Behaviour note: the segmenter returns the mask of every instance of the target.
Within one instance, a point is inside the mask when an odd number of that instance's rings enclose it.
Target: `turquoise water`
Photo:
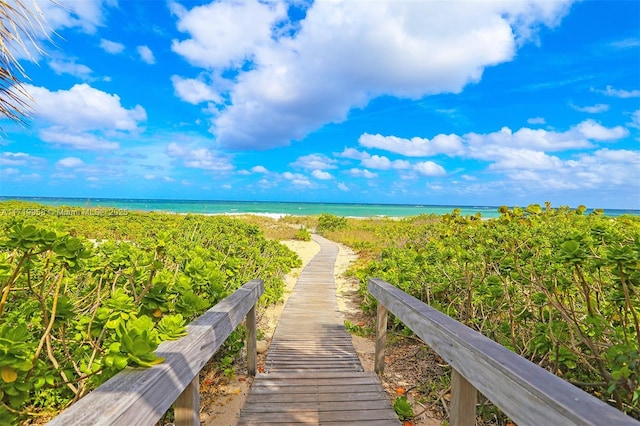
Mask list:
[[[236,214],[247,213],[264,214],[277,216],[290,215],[318,215],[322,213],[328,213],[340,216],[353,217],[399,217],[416,216],[422,214],[435,214],[439,215],[450,213],[456,208],[460,209],[460,214],[465,216],[480,213],[484,218],[499,217],[498,206],[455,206],[423,205],[363,204],[314,203],[246,201],[211,201],[144,199],[74,198],[6,197],[0,197],[0,200],[12,200],[31,201],[50,206],[65,206],[99,208],[120,209],[143,211],[157,211],[177,213],[214,214]],[[605,209],[605,214],[611,216],[618,216],[624,214],[640,215],[640,210],[625,210]]]

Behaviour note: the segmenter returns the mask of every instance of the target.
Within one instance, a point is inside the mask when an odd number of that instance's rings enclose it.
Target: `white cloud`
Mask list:
[[[423,162],[420,162],[414,165],[412,168],[422,175],[427,176],[442,176],[446,174],[446,170],[441,166],[431,161],[427,161]]]
[[[200,80],[194,79],[186,79],[176,75],[171,77],[171,78],[176,94],[180,99],[189,103],[196,105],[203,102],[210,101],[217,103],[222,103],[222,98],[218,92],[211,86]]]
[[[85,33],[94,34],[98,27],[104,25],[105,11],[106,7],[113,7],[117,6],[117,0],[82,0],[53,2],[49,0],[37,0],[38,5],[46,18],[48,24],[52,30],[56,30],[64,28],[81,28]]]
[[[425,157],[443,153],[449,155],[460,154],[463,150],[462,140],[459,136],[452,134],[448,135],[440,134],[436,136],[431,140],[424,138],[414,137],[410,139],[401,138],[394,136],[383,136],[379,134],[373,135],[364,132],[359,139],[359,144],[369,148],[376,148],[381,149],[411,157]]]
[[[495,162],[489,166],[489,170],[503,170],[510,169],[533,170],[551,170],[561,166],[561,160],[557,157],[548,155],[543,152],[526,149],[521,149],[505,147],[492,146],[475,155],[474,158],[485,159]]]
[[[515,181],[521,181],[515,183],[525,190],[533,190],[537,191],[550,189],[571,190],[588,189],[592,191],[599,191],[604,194],[611,188],[624,188],[632,193],[637,190],[637,183],[640,179],[640,152],[627,150],[616,150],[602,149],[591,153],[583,153],[578,155],[573,159],[559,162],[556,167],[541,172],[532,170],[524,171],[513,170],[508,173],[508,177]]]
[[[76,157],[67,157],[60,160],[56,163],[56,166],[67,168],[75,168],[84,166],[85,164],[80,158]]]
[[[264,166],[258,165],[251,168],[251,172],[256,173],[261,173],[263,174],[268,173],[268,168],[267,170]]]
[[[106,52],[112,54],[118,54],[124,51],[125,47],[123,44],[116,42],[104,39],[100,39],[100,48],[101,48]]]
[[[142,45],[137,47],[137,51],[142,61],[143,61],[148,64],[155,64],[155,58],[153,53],[149,47],[145,45]]]
[[[71,58],[54,58],[49,61],[49,65],[54,72],[58,75],[67,74],[83,79],[89,79],[92,73],[92,71],[87,65],[77,64],[75,59]]]
[[[349,189],[347,185],[341,182],[342,183],[338,183],[337,187],[340,191],[347,192],[349,191]]]
[[[20,167],[22,166],[39,167],[43,166],[46,162],[46,160],[42,158],[33,156],[29,154],[21,152],[0,152],[0,166],[7,166]]]
[[[300,186],[304,186],[309,187],[313,186],[312,182],[305,176],[301,174],[288,172],[284,172],[282,175],[284,178],[288,180],[295,185]]]
[[[261,189],[270,189],[274,188],[278,186],[277,182],[273,181],[263,178],[258,181],[257,184]]]
[[[528,124],[539,124],[541,125],[546,124],[546,120],[542,117],[531,117],[533,118],[529,118],[527,121]]]
[[[378,174],[370,171],[366,169],[361,169],[353,168],[347,171],[351,176],[358,177],[363,177],[368,179],[372,179],[378,177]]]
[[[322,154],[311,154],[304,156],[300,157],[294,162],[290,164],[291,167],[300,168],[308,170],[318,169],[322,170],[327,169],[334,169],[336,161]]]
[[[631,98],[640,97],[640,90],[636,89],[633,90],[615,89],[612,86],[608,85],[604,90],[592,89],[594,91],[608,96],[620,98]]]
[[[228,171],[233,169],[233,166],[231,165],[227,156],[215,153],[205,148],[194,148],[176,143],[170,143],[167,147],[166,152],[169,157],[182,160],[184,167],[215,171]]]
[[[83,83],[75,85],[69,90],[50,91],[46,88],[27,85],[27,89],[32,95],[35,100],[35,114],[52,124],[76,131],[81,131],[99,129],[108,129],[128,131],[136,131],[140,122],[146,120],[146,112],[139,104],[131,109],[127,109],[122,106],[118,95],[104,92]]]
[[[368,158],[362,159],[362,165],[369,168],[381,170],[395,169],[397,170],[408,169],[412,166],[408,161],[404,160],[396,160],[392,161],[388,158],[384,156],[373,155]]]
[[[635,128],[640,129],[640,109],[637,110],[631,114],[631,122],[627,124],[630,125],[628,126]]]
[[[345,148],[343,152],[334,154],[335,155],[339,157],[359,160],[363,160],[369,158],[370,156],[371,155],[366,152],[362,151],[359,151],[353,148]]]
[[[628,131],[620,126],[609,128],[603,126],[593,120],[586,120],[563,132],[549,131],[542,129],[521,128],[514,133],[509,127],[504,127],[499,131],[486,134],[470,133],[464,136],[465,142],[469,144],[472,150],[481,149],[488,145],[499,145],[517,148],[534,149],[548,151],[559,151],[571,149],[592,147],[592,141],[608,141],[620,139],[628,135]]]
[[[70,133],[52,128],[43,130],[39,133],[39,137],[44,141],[57,146],[82,150],[99,151],[114,151],[120,148],[119,143],[105,140],[90,133]]]
[[[571,107],[576,110],[581,112],[585,112],[593,114],[600,113],[608,111],[610,107],[608,104],[604,104],[600,103],[601,104],[596,104],[594,105],[581,107],[573,104],[570,104]]]
[[[640,47],[640,38],[628,38],[611,43],[611,46],[616,48],[619,49],[624,49],[635,48]]]
[[[618,140],[628,135],[628,130],[621,126],[617,126],[612,128],[607,128],[592,120],[587,120],[578,124],[574,129],[586,138],[591,140],[602,141]]]
[[[186,58],[191,64],[207,68],[226,68],[236,65],[241,65],[246,60],[252,59],[257,48],[269,43],[272,33],[272,28],[275,23],[287,15],[283,3],[277,1],[237,0],[232,2],[213,2],[209,4],[195,7],[188,11],[182,6],[176,3],[170,3],[171,10],[179,17],[177,26],[180,31],[188,33],[191,38],[181,41],[173,39],[172,50]]]
[[[431,94],[461,91],[466,84],[479,81],[485,67],[512,60],[518,42],[534,38],[536,29],[541,25],[555,26],[567,11],[571,1],[471,2],[462,7],[456,2],[399,2],[387,1],[365,2],[348,1],[314,2],[294,33],[279,32],[275,25],[286,16],[281,2],[260,3],[255,0],[238,0],[232,3],[217,2],[187,10],[174,2],[171,7],[179,18],[178,27],[192,38],[173,42],[173,49],[193,64],[216,72],[230,67],[237,72],[227,93],[228,104],[213,114],[211,129],[220,145],[237,148],[267,148],[286,145],[292,140],[299,139],[326,123],[343,121],[352,108],[361,107],[377,96],[388,95],[415,99]]]
[[[329,173],[321,170],[315,169],[317,170],[313,170],[312,175],[314,177],[317,179],[322,180],[328,180],[333,179],[333,176]]]

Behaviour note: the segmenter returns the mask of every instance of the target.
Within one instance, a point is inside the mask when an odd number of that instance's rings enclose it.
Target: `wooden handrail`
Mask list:
[[[451,421],[452,426],[475,424],[475,408],[477,390],[482,393],[520,426],[529,425],[640,425],[637,421],[495,342],[382,280],[374,278],[368,280],[368,291],[378,302],[378,318],[384,317],[383,326],[379,326],[376,341],[376,351],[384,350],[386,335],[386,311],[390,311],[445,360],[452,368],[452,398]],[[382,373],[384,368],[384,354],[376,352],[376,372]]]
[[[175,425],[199,425],[199,409],[198,376],[200,371],[220,347],[235,328],[247,317],[248,337],[255,339],[255,304],[264,291],[263,280],[252,280],[203,314],[187,326],[187,335],[180,339],[161,343],[156,351],[157,355],[165,358],[164,362],[147,369],[128,368],[120,372],[57,416],[47,424],[55,426],[84,425],[154,425],[166,412],[175,401]],[[256,358],[256,342],[248,342],[247,359],[250,374],[255,374]]]

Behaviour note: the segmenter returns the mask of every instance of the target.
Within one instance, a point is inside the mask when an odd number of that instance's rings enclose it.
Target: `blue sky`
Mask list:
[[[37,62],[21,61],[31,79],[25,87],[36,101],[28,129],[0,119],[5,134],[0,138],[0,196],[90,197],[393,203],[463,205],[525,205],[549,201],[557,205],[640,209],[640,1],[440,1],[366,0],[330,1],[58,0],[65,8],[44,1],[38,1],[52,31]]]

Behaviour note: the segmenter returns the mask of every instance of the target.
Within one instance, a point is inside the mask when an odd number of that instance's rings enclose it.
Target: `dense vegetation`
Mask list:
[[[154,352],[160,342],[182,336],[189,321],[253,278],[265,279],[265,293],[261,303],[273,303],[282,297],[284,274],[301,262],[296,255],[278,242],[266,238],[258,226],[223,216],[215,217],[132,212],[110,209],[52,208],[30,203],[0,202],[0,424],[14,424],[17,420],[55,412],[81,397],[126,366],[145,367],[161,362]]]
[[[535,204],[525,208],[500,208],[501,217],[485,221],[478,216],[461,218],[456,211],[444,216],[423,216],[400,220],[339,220],[329,217],[322,219],[325,236],[359,250],[361,261],[352,271],[361,281],[365,310],[371,310],[375,301],[365,296],[367,278],[379,277],[451,316],[574,384],[609,402],[634,417],[640,418],[640,357],[638,351],[640,339],[640,218],[636,216],[608,217],[597,211],[585,216],[585,209],[553,208],[547,203],[546,208]]]

